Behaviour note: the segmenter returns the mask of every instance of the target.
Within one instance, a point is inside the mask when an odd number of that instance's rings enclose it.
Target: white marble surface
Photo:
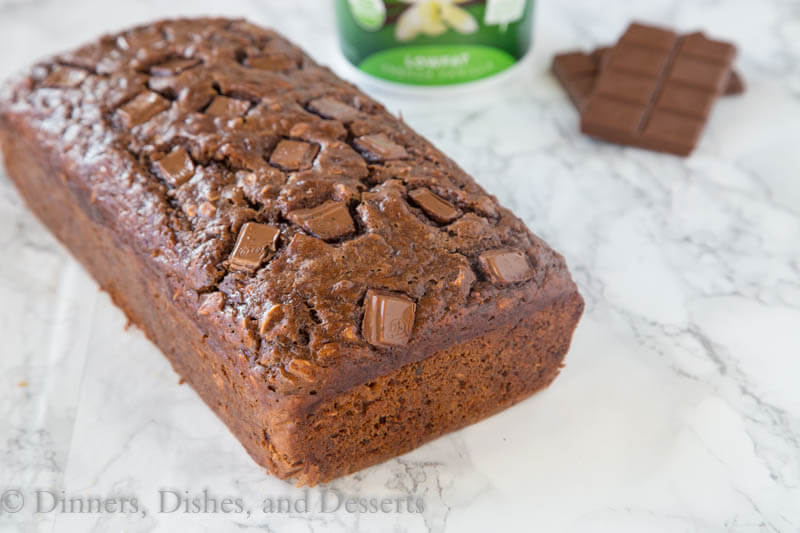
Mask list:
[[[0,491],[22,489],[27,503],[20,513],[0,512],[0,531],[433,531],[614,531],[800,531],[800,45],[800,4],[796,0],[648,1],[542,0],[538,7],[535,51],[524,71],[511,82],[470,99],[383,99],[447,152],[565,256],[588,303],[562,375],[550,389],[486,421],[436,441],[402,457],[326,486],[360,497],[415,496],[424,501],[423,513],[316,513],[323,487],[309,491],[313,512],[272,515],[259,512],[263,498],[303,493],[263,473],[189,387],[181,387],[164,357],[136,329],[126,330],[124,316],[24,207],[4,173],[0,177]],[[688,160],[597,143],[578,134],[575,113],[546,69],[553,51],[610,42],[633,17],[735,39],[742,51],[737,65],[749,84],[745,96],[720,101],[696,153]],[[0,78],[22,68],[39,56],[71,47],[106,31],[165,15],[209,12],[242,15],[286,32],[323,63],[337,60],[332,16],[323,0],[209,1],[0,0]],[[63,491],[69,496],[135,496],[148,511],[137,514],[33,513],[35,489]],[[242,498],[252,514],[158,513],[160,488]],[[0,503],[14,505],[13,493]]]

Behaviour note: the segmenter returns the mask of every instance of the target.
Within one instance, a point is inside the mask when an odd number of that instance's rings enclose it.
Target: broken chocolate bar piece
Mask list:
[[[249,222],[243,225],[239,232],[234,249],[229,259],[231,267],[240,270],[254,270],[260,266],[261,262],[265,259],[267,252],[276,250],[279,233],[278,228],[265,224]]]
[[[82,69],[62,66],[56,66],[42,82],[42,86],[46,87],[73,88],[79,86],[84,79],[88,76],[88,72]]]
[[[407,344],[410,339],[414,324],[416,305],[411,299],[406,296],[384,291],[371,289],[366,292],[364,307],[364,317],[362,323],[362,333],[366,341],[375,346],[394,346]]]
[[[150,91],[146,91],[139,94],[130,101],[122,106],[116,113],[120,118],[124,127],[131,128],[148,121],[154,116],[170,107],[170,102],[157,93]]]
[[[240,116],[246,113],[251,105],[249,101],[221,96],[216,96],[205,111],[206,114],[221,117],[231,117]]]
[[[159,176],[167,182],[170,186],[175,187],[179,186],[187,181],[193,174],[194,170],[194,166],[193,162],[185,150],[181,147],[175,147],[171,152],[162,158],[155,162],[155,169]]]
[[[253,56],[247,58],[247,66],[259,69],[275,71],[284,71],[297,68],[297,63],[291,58],[287,56],[278,54],[269,54],[265,55]]]
[[[502,284],[507,283],[514,283],[531,279],[533,273],[525,253],[519,250],[491,250],[480,254],[479,259],[480,263],[484,271],[493,282]]]
[[[301,209],[289,212],[287,216],[289,220],[301,226],[308,232],[321,239],[329,241],[338,239],[354,232],[355,228],[352,218],[347,207],[343,202],[329,201],[310,209]]]
[[[283,169],[288,171],[295,170],[304,170],[310,168],[319,150],[319,146],[315,144],[299,141],[285,139],[280,141],[274,150],[270,158],[270,163]]]
[[[699,33],[680,37],[668,30],[632,23],[614,47],[607,52],[608,57],[596,81],[594,89],[582,108],[581,119],[581,131],[604,140],[680,155],[688,155],[697,143],[712,103],[721,93],[730,74],[735,48],[732,44],[711,40]]]
[[[451,222],[461,215],[461,211],[454,206],[448,201],[426,188],[418,188],[409,192],[409,196],[413,202],[419,206],[428,217],[439,223],[446,224]]]
[[[173,58],[161,63],[154,65],[150,68],[150,73],[155,76],[168,76],[177,74],[201,63],[200,59],[178,58]]]
[[[408,155],[404,147],[395,143],[386,134],[381,133],[377,134],[362,136],[355,139],[354,143],[357,148],[362,151],[365,158],[372,162],[399,159],[406,159]]]
[[[351,122],[358,118],[359,114],[358,110],[332,97],[323,97],[309,102],[308,107],[313,111],[326,118],[338,120],[345,123]]]

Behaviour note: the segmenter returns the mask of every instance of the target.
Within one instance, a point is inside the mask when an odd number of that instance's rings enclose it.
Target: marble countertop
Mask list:
[[[452,157],[566,257],[587,304],[562,374],[551,388],[483,422],[437,440],[406,455],[307,492],[312,503],[326,497],[331,509],[334,497],[405,498],[423,502],[411,512],[320,512],[262,513],[263,502],[285,497],[296,504],[307,493],[264,474],[189,387],[181,386],[165,358],[134,328],[126,329],[125,317],[24,206],[3,172],[0,179],[0,531],[390,531],[395,532],[548,531],[712,531],[800,531],[800,125],[800,2],[781,0],[648,1],[542,0],[538,6],[534,52],[519,74],[501,87],[460,99],[379,97]],[[736,40],[741,52],[736,65],[747,81],[747,94],[719,101],[696,153],[685,159],[595,142],[577,133],[577,115],[546,69],[554,51],[611,43],[633,17]],[[0,0],[0,79],[40,56],[72,47],[103,32],[166,15],[208,13],[242,15],[286,33],[320,61],[339,67],[331,10],[321,0],[211,1]],[[44,511],[54,498],[137,497],[139,513],[34,513],[38,489]],[[202,497],[204,488],[213,499],[241,498],[251,513],[158,513],[159,498]],[[9,513],[22,495],[25,505],[19,513]]]

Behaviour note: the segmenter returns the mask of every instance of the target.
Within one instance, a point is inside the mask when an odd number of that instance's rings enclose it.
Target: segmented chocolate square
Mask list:
[[[314,236],[327,241],[339,239],[355,231],[355,227],[348,208],[343,202],[329,201],[313,208],[295,210],[288,213],[287,218],[294,223],[299,225]]]
[[[314,159],[319,151],[319,145],[300,141],[283,139],[278,144],[273,151],[270,157],[270,163],[283,169],[288,171],[309,169],[313,164]]]
[[[701,32],[695,32],[685,36],[681,45],[681,53],[707,59],[712,62],[719,63],[727,63],[732,62],[735,56],[736,52],[735,48],[725,42],[717,41],[708,38]]]
[[[707,60],[690,57],[677,57],[673,63],[669,75],[669,81],[675,82],[704,89],[712,94],[721,93],[725,83],[728,79],[730,68],[729,64],[712,63]]]
[[[580,52],[568,52],[554,56],[551,70],[567,93],[570,99],[579,110],[593,89],[600,66],[599,55]]]
[[[325,97],[310,101],[308,107],[313,111],[321,115],[326,118],[338,120],[342,122],[350,122],[358,118],[359,114],[358,110],[332,97]]]
[[[150,67],[150,73],[155,76],[166,76],[178,74],[201,63],[200,59],[182,58],[173,58]]]
[[[248,57],[246,62],[249,67],[265,70],[280,71],[290,70],[299,67],[296,61],[290,57],[282,54],[265,54],[267,55],[253,56]]]
[[[605,71],[609,70],[626,71],[635,74],[656,78],[659,76],[666,65],[670,55],[669,51],[657,50],[645,47],[619,44],[608,52],[606,62],[602,69]]]
[[[643,46],[644,47],[658,49],[665,51],[670,51],[675,41],[676,35],[673,31],[666,29],[635,22],[630,24],[618,42]]]
[[[154,116],[170,107],[170,101],[166,99],[157,93],[150,91],[146,91],[139,94],[117,110],[117,114],[126,128],[130,128],[148,121]]]
[[[492,282],[503,284],[530,280],[533,275],[533,271],[525,253],[519,250],[510,250],[500,249],[498,250],[492,250],[482,253],[479,257],[479,261],[484,271]]]
[[[232,268],[242,270],[254,270],[258,268],[269,252],[274,252],[277,246],[277,242],[280,232],[278,228],[265,224],[249,222],[243,225],[239,232],[233,251],[230,256],[229,260]]]
[[[244,115],[249,109],[251,105],[249,101],[222,96],[215,96],[210,105],[206,108],[205,113],[210,115],[222,117],[234,117]]]
[[[698,141],[705,124],[704,119],[677,114],[669,110],[663,110],[656,107],[639,139],[643,147],[659,150],[679,152],[686,147],[695,145]]]
[[[639,134],[639,130],[645,115],[645,108],[637,103],[622,101],[610,98],[606,99],[591,97],[586,102],[582,111],[582,121],[586,121],[592,128],[593,135],[604,138],[613,137],[614,142],[626,144],[633,144]]]
[[[427,216],[437,222],[444,224],[449,223],[461,216],[461,211],[448,201],[426,188],[420,188],[412,190],[408,194],[410,199],[423,210]]]
[[[554,58],[552,69],[559,77],[570,78],[570,79],[585,75],[596,75],[599,66],[597,60],[593,55],[582,52],[565,52],[567,53],[557,54]]]
[[[45,79],[41,83],[43,87],[73,88],[79,86],[88,75],[87,71],[80,69],[71,67],[55,66]]]
[[[657,80],[626,72],[620,72],[616,76],[610,77],[606,77],[600,76],[594,88],[595,94],[607,95],[640,104],[647,104],[655,89]]]
[[[194,174],[194,165],[192,160],[187,153],[182,147],[175,147],[172,151],[161,159],[155,162],[155,168],[158,175],[173,187],[179,186],[187,181]]]
[[[398,346],[407,344],[412,336],[415,317],[416,304],[407,296],[385,291],[371,289],[366,292],[364,307],[364,317],[362,323],[362,334],[367,342],[376,346]]]
[[[370,161],[381,161],[407,158],[408,154],[403,146],[397,144],[386,135],[382,133],[370,135],[362,136],[355,139],[354,144],[363,154],[365,158]]]
[[[693,87],[676,84],[668,84],[660,94],[656,103],[656,107],[660,109],[672,111],[702,119],[706,118],[710,112],[714,99],[713,93]]]

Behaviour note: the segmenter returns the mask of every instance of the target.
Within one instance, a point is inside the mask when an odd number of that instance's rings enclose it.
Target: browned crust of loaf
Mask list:
[[[248,316],[235,314],[234,298],[246,294],[229,288],[218,307],[216,300],[224,281],[213,288],[193,289],[194,267],[181,254],[185,246],[168,213],[140,215],[132,201],[140,196],[155,202],[164,185],[147,181],[153,179],[112,142],[105,152],[82,158],[63,138],[77,132],[49,121],[47,113],[29,101],[36,81],[26,76],[0,93],[0,138],[8,172],[32,209],[86,267],[132,321],[142,329],[168,357],[175,368],[231,429],[255,460],[280,477],[296,477],[301,483],[318,483],[406,450],[430,438],[485,416],[549,383],[566,351],[583,304],[561,258],[490,197],[447,158],[357,90],[302,56],[306,65],[327,84],[371,110],[377,122],[394,128],[420,151],[419,163],[462,185],[476,203],[472,210],[495,210],[493,226],[476,220],[477,227],[484,227],[490,242],[500,232],[527,252],[537,272],[532,281],[499,288],[480,278],[470,285],[466,300],[450,308],[450,314],[422,325],[418,337],[406,347],[383,350],[330,335],[335,350],[327,350],[328,362],[319,360],[325,348],[300,346],[286,358],[265,365],[255,364]],[[508,385],[516,392],[506,397],[491,398],[468,419],[453,417],[391,446],[384,445],[347,467],[347,458],[308,440],[313,431],[307,423],[338,398],[356,398],[355,388],[376,380],[391,380],[422,360],[444,364],[455,356],[454,349],[501,330],[513,338],[539,335],[542,346],[560,345],[560,353],[509,351],[507,356],[522,368],[550,364],[549,379]],[[384,202],[397,202],[392,186],[387,186],[387,173],[412,171],[405,179],[414,183],[413,162],[410,168],[383,166],[369,170],[376,184],[369,193]],[[552,323],[556,316],[560,322],[545,333],[526,330],[527,318]],[[100,115],[93,135],[117,136]],[[474,387],[486,386],[491,376],[476,369],[472,378]],[[302,238],[312,250],[335,253],[336,248]],[[292,269],[291,254],[284,248],[273,261],[284,261],[282,268]],[[563,302],[570,302],[571,313],[551,314]],[[443,386],[436,380],[420,388],[432,393]],[[248,279],[249,287],[267,283],[269,278]],[[196,22],[199,26],[232,23],[215,20]],[[464,250],[475,258],[482,248]],[[386,386],[388,398],[399,393]],[[327,333],[312,329],[312,337]],[[442,396],[440,408],[451,400]],[[228,273],[235,281],[240,274]],[[425,300],[418,304],[426,312]],[[444,193],[426,181],[438,193]]]
[[[562,257],[535,236],[511,212],[503,208],[454,163],[374,101],[321,66],[274,32],[227,19],[178,20],[141,26],[43,62],[0,94],[0,113],[8,123],[20,121],[36,130],[41,151],[58,156],[57,172],[87,196],[77,199],[90,216],[113,230],[165,282],[185,313],[225,351],[246,353],[249,365],[245,372],[257,374],[278,394],[333,394],[431,354],[458,339],[449,335],[462,330],[478,336],[496,314],[496,301],[515,302],[545,302],[575,288]],[[151,35],[179,35],[171,46],[181,50],[194,28],[208,38],[188,47],[205,62],[191,68],[208,68],[187,82],[194,91],[210,90],[212,80],[232,95],[265,91],[249,115],[255,124],[236,125],[184,110],[181,97],[168,110],[130,131],[113,124],[117,112],[152,82],[141,72],[160,57],[141,59],[134,43]],[[417,303],[413,339],[407,346],[379,347],[369,345],[358,332],[364,294],[371,288],[402,292]],[[291,211],[305,206],[309,189],[317,204],[337,194],[352,195],[357,205],[359,231],[342,242],[330,244],[306,235],[298,226],[286,222]],[[256,161],[245,161],[254,142],[274,147],[277,138],[309,134],[322,145],[318,158],[328,157],[322,177],[313,169],[288,175],[267,164],[268,154]],[[262,268],[250,274],[225,267],[239,230],[246,221],[267,223],[282,228],[279,248]],[[242,88],[239,76],[256,76],[236,59],[236,41],[263,41],[292,58],[295,70],[263,73],[270,83]],[[477,263],[481,253],[495,248],[524,250],[535,270],[529,282],[499,286],[486,279]],[[371,133],[388,136],[404,144],[408,159],[370,164],[360,181],[348,176],[365,170],[353,161],[355,139]],[[184,145],[204,174],[173,189],[151,170],[152,159]],[[437,226],[406,201],[407,190],[426,186],[467,212],[448,226]],[[302,107],[321,95],[349,103],[361,118],[344,123],[320,118]],[[88,68],[81,86],[54,90],[46,83],[53,68]],[[277,303],[284,318],[272,329],[263,327],[264,318]],[[255,173],[241,171],[242,166],[258,167]]]
[[[292,409],[290,396],[281,405],[257,382],[244,375],[237,361],[223,355],[197,326],[187,319],[177,303],[163,294],[168,288],[148,271],[136,253],[122,243],[108,228],[90,219],[77,201],[66,183],[52,179],[56,172],[41,155],[27,130],[20,136],[9,134],[9,128],[0,128],[0,145],[6,155],[6,165],[28,205],[81,262],[128,317],[161,349],[175,368],[234,433],[253,459],[279,478],[295,478],[298,484],[314,485],[364,468],[405,452],[439,436],[482,419],[521,400],[550,384],[559,372],[574,329],[583,310],[583,301],[575,290],[536,312],[517,314],[516,320],[480,336],[452,345],[419,362],[411,364],[300,409]],[[48,195],[38,193],[47,188]]]

